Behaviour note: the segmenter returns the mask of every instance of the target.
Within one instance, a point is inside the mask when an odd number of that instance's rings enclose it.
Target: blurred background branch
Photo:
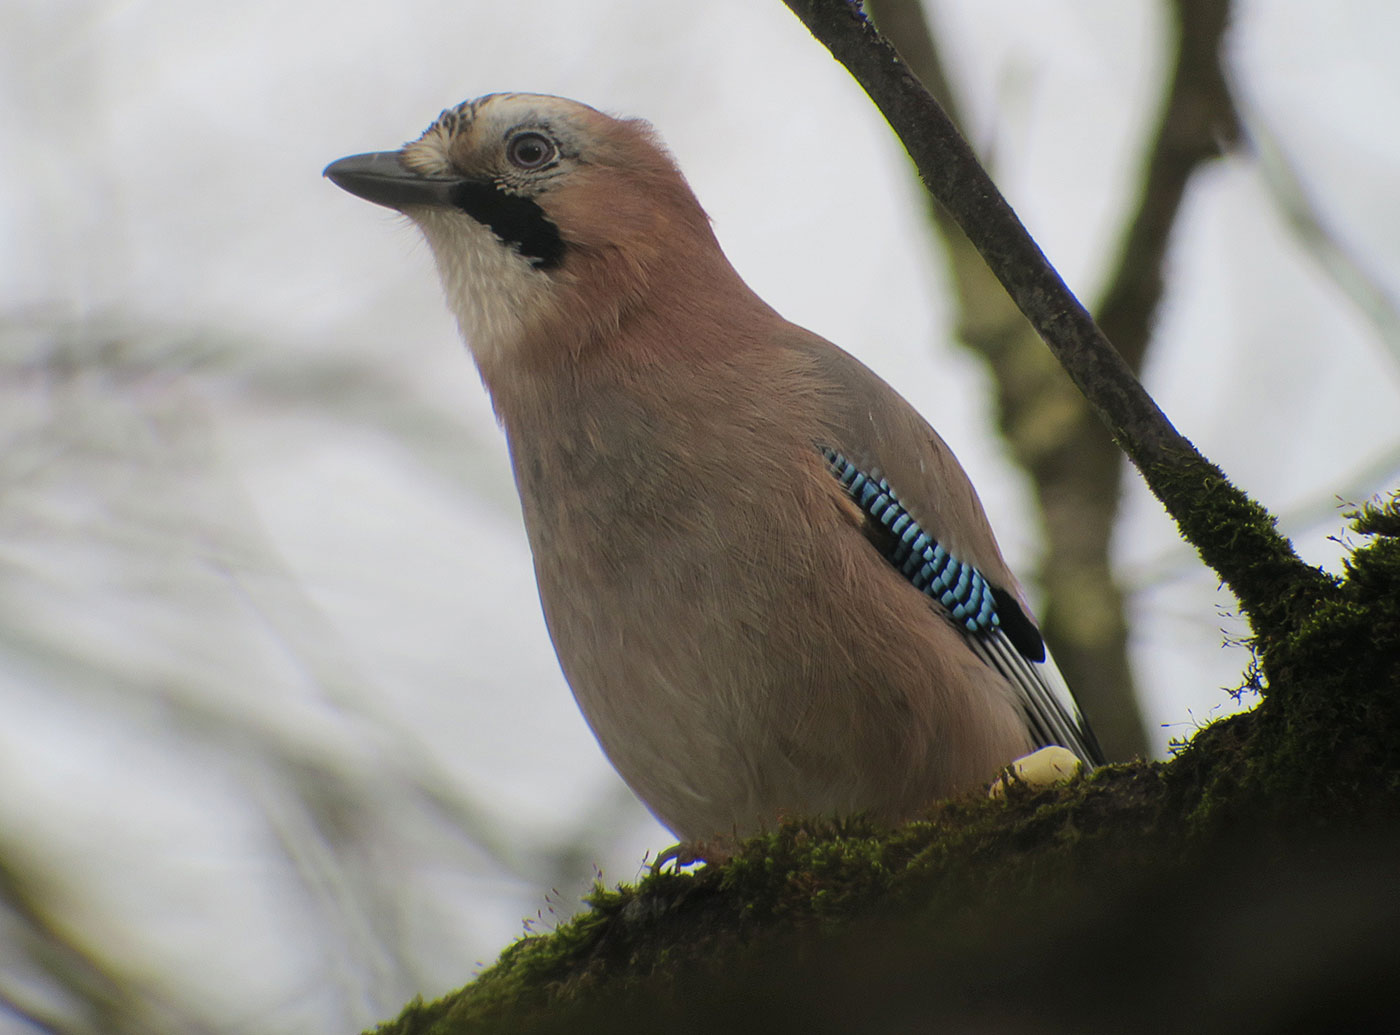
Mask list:
[[[645,854],[671,843],[605,765],[558,672],[541,618],[505,448],[416,235],[323,183],[326,160],[403,141],[446,105],[499,88],[539,89],[652,121],[679,159],[737,269],[779,311],[860,355],[956,442],[1018,571],[1090,505],[1047,495],[1041,531],[1030,520],[1039,493],[986,428],[994,412],[1026,460],[1061,474],[1087,424],[1048,354],[1018,351],[1024,323],[951,239],[948,278],[928,263],[919,189],[887,127],[846,72],[776,3],[349,4],[318,0],[112,2],[24,0],[0,8],[0,661],[0,1033],[344,1033],[458,985],[521,930],[521,918],[571,914],[590,881],[633,879]],[[1219,99],[1206,28],[1163,0],[933,0],[875,10],[914,62],[920,33],[954,71],[940,95],[961,113],[1040,237],[1080,283],[1109,286],[1129,264],[1148,277],[1122,296],[1153,332],[1144,361],[1153,393],[1242,482],[1273,503],[1311,562],[1338,563],[1336,494],[1353,501],[1395,476],[1400,438],[1392,308],[1400,267],[1395,63],[1400,27],[1392,0],[1349,0],[1320,18],[1301,0],[1235,5],[1226,51],[1244,138],[1181,114],[1172,177],[1187,176],[1184,201],[1135,229],[1158,158],[1191,37],[1207,116]],[[1156,754],[1186,718],[1229,711],[1247,659],[1219,644],[1244,635],[1227,599],[1138,481],[1095,468],[1117,527],[1113,555],[1128,592],[1129,642]],[[1061,640],[1124,603],[1109,583],[1071,584],[1049,612]],[[986,362],[930,347],[952,324],[985,340]],[[1062,664],[1098,668],[1092,644],[1057,646]],[[1318,264],[1316,231],[1346,260]],[[1074,564],[1045,555],[1046,587]],[[1103,575],[1102,555],[1086,547],[1083,571]],[[1275,142],[1288,170],[1259,158]]]
[[[1149,748],[1129,658],[1125,592],[1109,557],[1125,468],[1124,455],[947,211],[927,196],[930,225],[944,246],[956,298],[958,338],[986,362],[993,376],[998,422],[1013,457],[1032,482],[1046,537],[1040,575],[1044,630],[1061,667],[1111,759],[1147,755]],[[1102,302],[1093,309],[1100,327],[1136,373],[1141,373],[1163,287],[1163,264],[1187,183],[1199,165],[1217,156],[1237,138],[1236,118],[1218,58],[1230,7],[1228,0],[1172,0],[1175,35],[1158,129],[1143,161],[1142,185],[1134,211],[1126,216],[1118,257],[1110,270]],[[966,123],[944,68],[928,11],[918,0],[868,0],[866,10],[969,140]]]
[[[456,482],[468,468],[462,426],[440,418],[410,391],[349,360],[266,362],[267,350],[218,342],[218,333],[118,320],[78,324],[32,315],[0,320],[0,370],[11,395],[0,475],[7,492],[0,523],[1,649],[6,668],[95,714],[140,718],[238,787],[287,893],[343,1003],[364,1002],[366,1017],[427,981],[403,933],[413,928],[401,882],[413,870],[425,830],[440,831],[433,854],[454,858],[462,871],[539,889],[582,886],[596,873],[583,829],[536,843],[501,830],[502,816],[426,754],[409,716],[398,716],[355,661],[357,652],[327,619],[270,540],[214,428],[210,400],[231,392],[243,408],[272,413],[314,412],[360,434],[374,428],[427,475]],[[89,911],[0,829],[0,897],[9,951],[25,962],[19,983],[0,982],[0,1006],[42,1030],[80,1035],[171,1035],[229,1029],[200,997],[141,977],[87,919],[72,933],[57,917]]]
[[[1389,353],[1391,375],[1400,383],[1400,305],[1392,288],[1331,228],[1318,200],[1313,197],[1296,162],[1263,112],[1243,106],[1243,133],[1270,197],[1301,246],[1303,252],[1373,327],[1376,342]]]

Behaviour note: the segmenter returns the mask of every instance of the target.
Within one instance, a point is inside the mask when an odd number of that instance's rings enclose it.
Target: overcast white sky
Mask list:
[[[428,253],[407,224],[324,183],[319,170],[339,155],[397,146],[458,100],[501,89],[556,93],[653,121],[678,157],[738,269],[779,311],[857,353],[938,425],[976,481],[1015,567],[1033,569],[1038,541],[1025,488],[999,452],[981,371],[950,342],[941,272],[901,152],[862,94],[777,0],[398,3],[18,0],[0,14],[0,345],[3,354],[0,677],[0,844],[49,876],[56,910],[81,940],[226,1031],[346,1031],[392,1014],[411,994],[441,995],[500,950],[557,879],[556,911],[569,914],[592,862],[620,881],[671,840],[620,788],[574,707],[543,630],[503,446],[481,387],[442,304]],[[1380,487],[1352,475],[1379,457],[1393,484],[1400,430],[1400,353],[1304,252],[1269,200],[1256,162],[1244,157],[1216,164],[1194,184],[1171,256],[1171,281],[1148,374],[1149,387],[1185,434],[1278,514],[1311,561],[1335,562],[1333,494]],[[1092,302],[1151,126],[1165,57],[1163,5],[1137,0],[941,0],[933,4],[949,65],[1002,189],[1073,288]],[[1388,0],[1241,2],[1229,53],[1240,95],[1278,137],[1327,227],[1394,300],[1400,296],[1400,72],[1400,7]],[[1159,746],[1227,706],[1246,655],[1220,646],[1229,603],[1134,480],[1117,552],[1135,581],[1134,650]],[[45,998],[14,940],[0,950],[0,986]],[[462,835],[464,801],[477,803],[497,852]],[[578,842],[580,858],[557,863],[550,848]]]

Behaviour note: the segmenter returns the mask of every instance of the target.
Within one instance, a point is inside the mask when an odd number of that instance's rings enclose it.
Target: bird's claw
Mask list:
[[[1081,772],[1083,764],[1079,757],[1064,747],[1049,746],[1017,759],[1003,769],[991,785],[988,792],[989,796],[995,798],[1004,797],[1009,784],[1020,783],[1035,787],[1045,787],[1071,780]]]

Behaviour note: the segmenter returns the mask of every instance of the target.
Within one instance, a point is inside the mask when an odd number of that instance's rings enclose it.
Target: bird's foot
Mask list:
[[[721,863],[729,858],[730,852],[717,842],[692,841],[678,843],[661,852],[650,865],[650,873],[661,872],[666,865],[670,863],[672,872],[677,872],[686,867],[702,863]]]
[[[1061,746],[1049,746],[1017,759],[1003,769],[989,788],[989,796],[994,798],[1003,797],[1009,784],[1020,783],[1035,787],[1045,787],[1071,780],[1081,772],[1084,763],[1072,752]]]

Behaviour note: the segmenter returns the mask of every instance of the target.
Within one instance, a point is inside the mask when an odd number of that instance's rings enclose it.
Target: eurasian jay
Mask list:
[[[661,822],[703,855],[722,857],[734,838],[771,826],[783,815],[870,815],[890,822],[912,818],[937,799],[987,783],[1001,767],[1041,746],[1060,745],[1092,765],[1102,754],[1049,654],[968,478],[945,443],[902,397],[849,353],[784,319],[752,292],[728,262],[697,199],[647,122],[613,118],[566,98],[496,93],[451,108],[402,150],[342,158],[324,171],[334,183],[361,198],[399,210],[421,228],[433,252],[443,287],[506,434],[545,617],[563,671],[599,743],[622,777]]]

